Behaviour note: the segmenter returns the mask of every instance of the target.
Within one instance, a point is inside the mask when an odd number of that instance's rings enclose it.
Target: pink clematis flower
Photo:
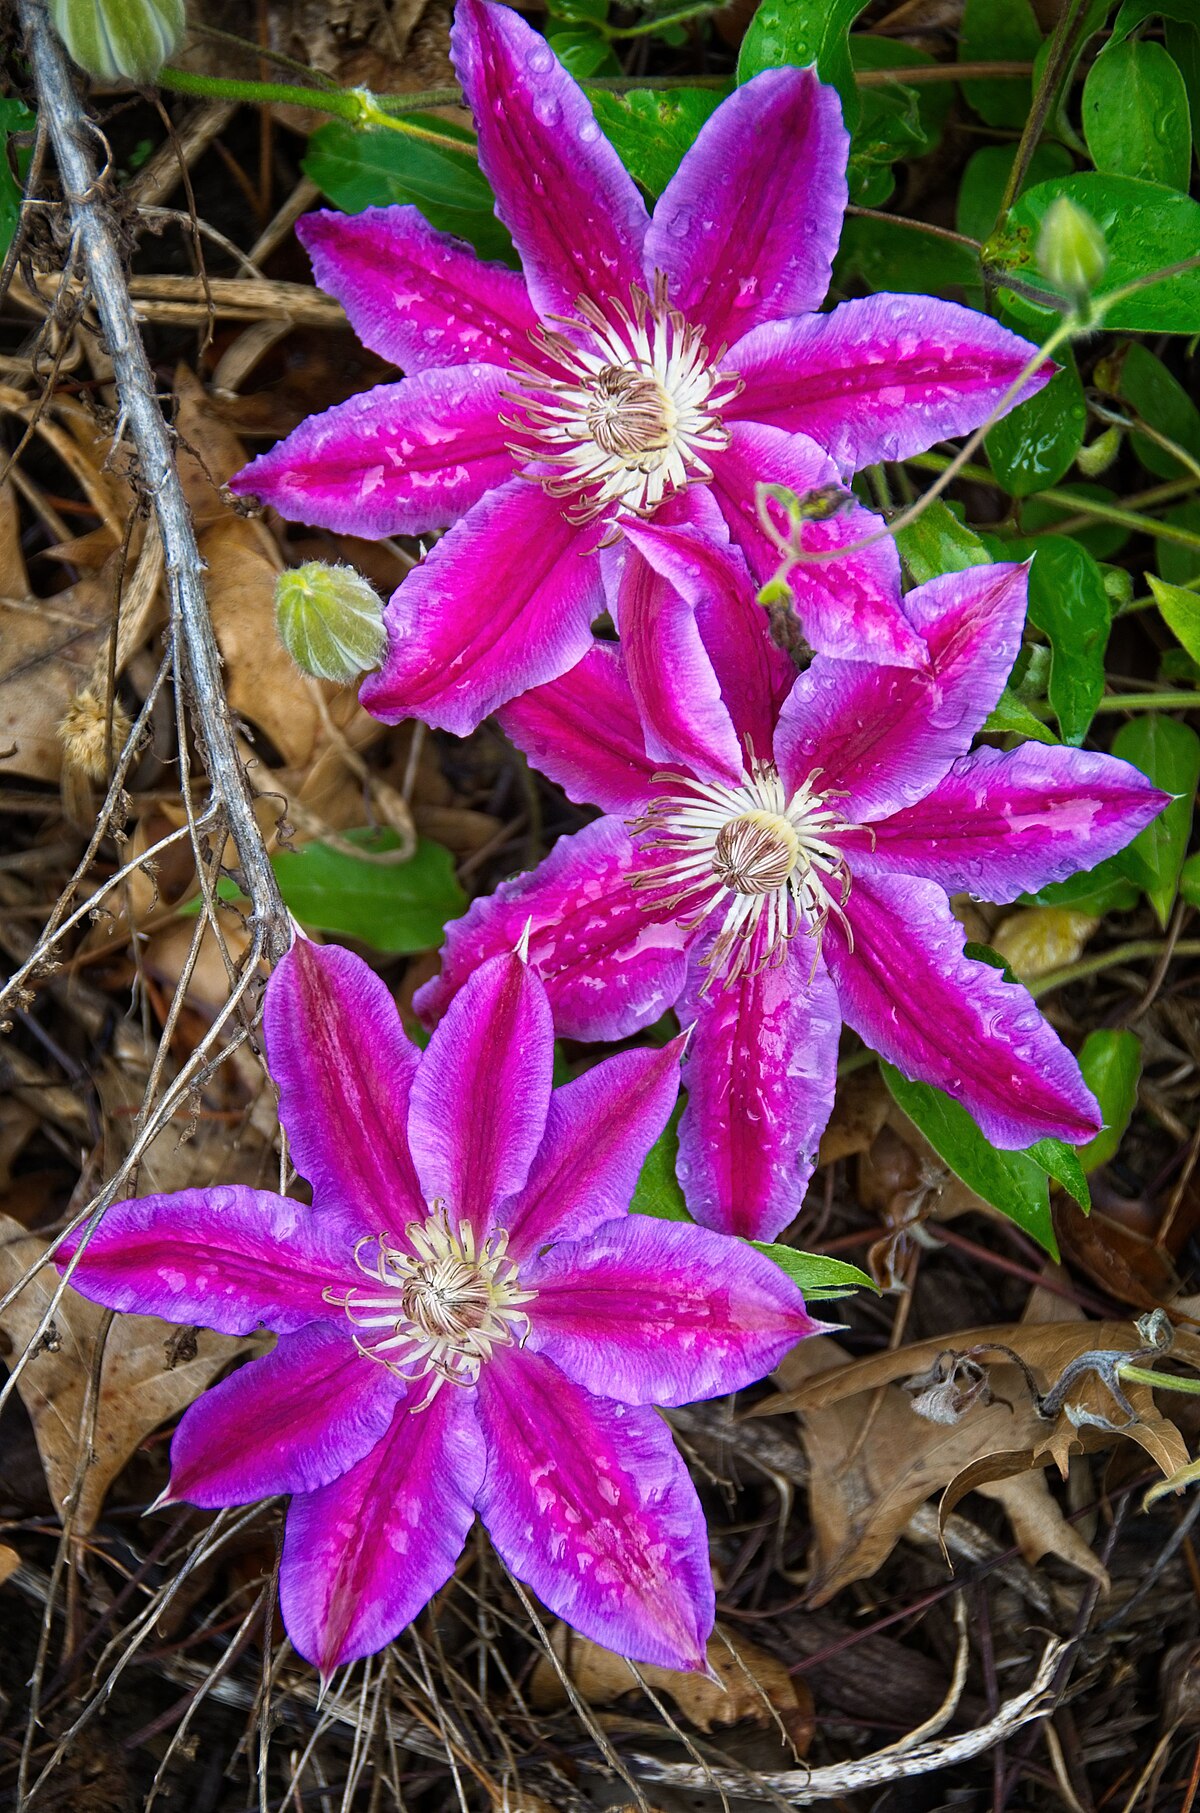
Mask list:
[[[922,671],[818,657],[799,675],[764,636],[750,578],[738,554],[689,528],[630,527],[620,582],[621,622],[656,623],[656,637],[627,632],[620,648],[598,642],[569,674],[507,706],[499,718],[510,738],[576,801],[597,804],[609,815],[558,841],[543,865],[479,900],[449,929],[441,974],[416,997],[419,1012],[434,1020],[463,976],[529,926],[529,958],[544,979],[559,1029],[569,1038],[620,1039],[674,1007],[693,1031],[683,1070],[689,1101],[680,1126],[679,1176],[693,1217],[711,1227],[761,1239],[773,1237],[798,1211],[833,1098],[842,1021],[906,1075],[938,1086],[966,1107],[995,1147],[1022,1148],[1048,1135],[1079,1143],[1100,1129],[1100,1114],[1075,1061],[1022,988],[964,953],[964,933],[946,898],[961,889],[1001,902],[1089,867],[1121,848],[1168,799],[1125,762],[1068,747],[970,748],[1017,656],[1026,606],[1026,568],[1002,564],[945,575],[907,594],[906,607],[931,651]]]
[[[552,1091],[553,1028],[543,984],[510,952],[483,965],[452,1005],[423,1055],[407,1040],[385,985],[352,953],[298,942],[269,982],[265,1022],[269,1060],[293,1157],[313,1184],[314,1206],[236,1185],[121,1202],[59,1252],[60,1265],[79,1252],[72,1285],[96,1302],[243,1335],[262,1325],[280,1337],[273,1350],[208,1391],[184,1416],[172,1443],[170,1497],[212,1508],[290,1492],[280,1585],[284,1623],[297,1650],[327,1673],[390,1642],[452,1574],[477,1511],[505,1563],[555,1612],[600,1643],[642,1661],[700,1670],[714,1604],[703,1511],[668,1429],[653,1407],[729,1392],[755,1380],[816,1327],[793,1283],[764,1255],[704,1231],[626,1214],[642,1160],[668,1119],[678,1088],[678,1049],[626,1051]]]
[[[930,297],[878,295],[820,314],[846,203],[847,137],[836,92],[805,68],[767,70],[729,96],[708,119],[651,216],[578,86],[539,35],[506,6],[459,0],[451,47],[478,133],[479,157],[522,261],[523,278],[430,228],[412,206],[309,215],[297,228],[322,286],[341,301],[363,342],[409,374],[309,420],[230,482],[297,520],[360,535],[414,534],[454,524],[397,591],[388,609],[389,649],[383,670],[363,683],[362,703],[386,722],[414,716],[464,735],[497,705],[568,670],[584,653],[605,598],[595,548],[642,518],[685,519],[691,489],[708,485],[761,584],[776,570],[777,556],[756,515],[756,485],[774,482],[801,496],[877,460],[901,458],[980,425],[1019,377],[1035,349],[982,315]],[[917,665],[924,650],[902,607],[896,551],[887,538],[792,575],[807,639],[825,653]],[[848,497],[841,514],[804,525],[804,547],[828,553],[883,526]],[[1049,364],[1022,389],[1029,396],[1050,376]]]

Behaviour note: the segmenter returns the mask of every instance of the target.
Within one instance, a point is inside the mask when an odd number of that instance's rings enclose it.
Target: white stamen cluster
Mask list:
[[[381,1235],[369,1235],[355,1243],[354,1254],[358,1267],[380,1290],[356,1288],[337,1294],[326,1292],[327,1300],[343,1307],[356,1329],[376,1332],[354,1340],[360,1351],[409,1381],[432,1376],[431,1388],[416,1409],[426,1409],[444,1383],[473,1385],[495,1346],[519,1344],[528,1333],[528,1318],[521,1306],[533,1300],[537,1293],[520,1289],[517,1267],[507,1254],[508,1234],[497,1231],[480,1244],[466,1219],[452,1227],[441,1203],[435,1203],[428,1219],[405,1226],[406,1251]]]
[[[738,787],[665,772],[655,779],[671,782],[675,791],[651,802],[644,816],[630,827],[644,848],[663,852],[663,861],[634,875],[633,886],[654,894],[645,904],[656,912],[678,909],[686,913],[685,928],[693,930],[725,906],[713,943],[703,960],[710,972],[705,991],[717,981],[726,986],[783,960],[788,943],[803,928],[813,935],[818,950],[822,930],[831,912],[846,924],[843,908],[850,889],[850,872],[836,836],[848,826],[840,813],[816,787],[821,770],[814,770],[789,799],[774,766],[754,760],[743,783]]]
[[[515,375],[521,389],[508,395],[521,413],[503,419],[506,426],[532,440],[513,443],[510,451],[523,461],[554,469],[540,478],[550,495],[571,500],[567,519],[580,524],[613,512],[649,516],[666,497],[694,481],[712,478],[704,453],[721,450],[729,440],[719,412],[741,389],[741,380],[718,369],[721,355],[709,356],[702,333],[668,305],[665,279],[658,278],[652,298],[635,290],[630,308],[612,300],[604,312],[585,296],[577,302],[578,319],[562,317],[565,333],[540,326],[532,335],[541,363],[518,365]]]

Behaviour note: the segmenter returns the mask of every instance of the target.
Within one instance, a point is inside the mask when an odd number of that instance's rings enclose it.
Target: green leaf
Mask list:
[[[1073,353],[1068,348],[1059,354],[1059,368],[1047,386],[1011,412],[990,430],[984,442],[992,469],[1006,490],[1019,498],[1056,484],[1072,466],[1079,451],[1087,421],[1087,408]]]
[[[972,154],[963,171],[956,206],[956,227],[959,232],[982,242],[988,238],[996,224],[1001,203],[1016,154],[1016,144],[984,146]],[[1047,141],[1036,148],[1026,171],[1021,192],[1047,180],[1073,173],[1074,161],[1065,147]]]
[[[1169,584],[1148,573],[1147,580],[1160,612],[1168,625],[1192,659],[1200,663],[1200,596],[1194,591]]]
[[[1079,1053],[1079,1061],[1085,1081],[1097,1099],[1104,1119],[1104,1128],[1092,1141],[1078,1149],[1078,1158],[1085,1172],[1089,1173],[1107,1163],[1116,1154],[1135,1107],[1142,1065],[1141,1040],[1130,1030],[1098,1029],[1089,1034]]]
[[[854,70],[897,70],[895,84],[870,86],[859,91],[861,114],[852,141],[848,171],[852,200],[861,205],[879,207],[891,196],[895,186],[894,162],[923,156],[939,140],[953,97],[949,83],[906,84],[903,79],[902,69],[934,62],[927,54],[901,43],[869,35],[853,36],[848,42]]]
[[[608,0],[548,0],[547,10],[552,18],[574,25],[585,24],[597,25],[607,22]]]
[[[1085,1214],[1090,1212],[1091,1198],[1085,1173],[1076,1149],[1057,1139],[1047,1137],[1028,1148],[1028,1152],[1064,1190],[1073,1197]]]
[[[860,102],[854,79],[848,40],[849,28],[866,4],[866,0],[761,0],[741,45],[737,68],[737,81],[742,84],[766,69],[792,65],[803,67],[815,62],[821,78],[839,91],[846,127],[853,133],[860,118]]]
[[[920,515],[898,532],[896,540],[899,553],[915,585],[921,585],[946,572],[964,570],[977,565],[989,564],[990,558],[986,548],[977,536],[960,522],[951,509],[941,498],[935,498],[924,507]]]
[[[1194,907],[1200,906],[1200,852],[1196,852],[1186,860],[1181,870],[1179,880],[1179,891],[1182,898],[1190,905]]]
[[[1200,461],[1200,411],[1187,392],[1155,354],[1135,340],[1119,348],[1116,353],[1097,362],[1093,379],[1098,388],[1130,405],[1141,420]],[[1148,470],[1171,480],[1187,473],[1189,469],[1162,446],[1143,435],[1134,433],[1130,440],[1137,457]]]
[[[1056,1260],[1058,1253],[1051,1215],[1046,1167],[1028,1152],[997,1151],[989,1144],[966,1110],[931,1085],[909,1082],[892,1066],[882,1061],[880,1067],[893,1098],[948,1166],[980,1197],[1027,1232]]]
[[[1195,23],[1194,11],[1181,19],[1169,18],[1165,30],[1166,47],[1180,69],[1188,92],[1193,141],[1200,144],[1200,24]],[[1191,0],[1186,0],[1186,5],[1191,6]]]
[[[896,291],[925,294],[978,286],[981,280],[978,257],[968,248],[902,222],[848,216],[844,226],[835,271],[834,288],[845,288],[857,277],[872,291]]]
[[[636,90],[623,94],[588,89],[597,120],[630,173],[654,197],[662,193],[700,129],[724,97],[720,91],[692,89],[658,91]]]
[[[587,25],[551,31],[547,35],[547,41],[564,67],[579,81],[595,76],[621,75],[621,67],[607,38]]]
[[[967,0],[962,16],[960,57],[964,61],[1034,61],[1043,38],[1028,0]],[[1025,123],[1032,107],[1032,85],[1030,77],[971,80],[961,84],[967,101],[989,125],[1020,129]]]
[[[1078,745],[1083,741],[1105,688],[1104,662],[1112,614],[1098,563],[1076,542],[1056,535],[1040,539],[1029,576],[1029,620],[1048,637],[1053,655],[1047,695],[1067,744]]]
[[[1182,585],[1200,577],[1200,551],[1162,541],[1159,545],[1158,564],[1161,577],[1171,584]],[[1200,534],[1200,500],[1190,499],[1163,511],[1162,517],[1164,521]]]
[[[1086,210],[1104,233],[1109,261],[1097,298],[1153,273],[1197,255],[1200,244],[1200,203],[1173,189],[1125,176],[1083,172],[1037,185],[1018,200],[1009,217],[1010,228],[1034,241],[1048,206],[1064,194]],[[1200,271],[1198,267],[1148,285],[1104,313],[1104,327],[1139,332],[1200,332]],[[1004,306],[1044,337],[1058,317],[1058,310],[1044,310],[1027,299],[1004,293]],[[1024,282],[1038,288],[1047,287],[1030,259],[1018,267]]]
[[[449,140],[444,149],[389,129],[358,130],[341,121],[331,121],[311,134],[301,168],[337,207],[354,214],[371,205],[413,203],[433,226],[467,240],[485,258],[517,262],[508,233],[494,215],[494,196],[474,157],[453,143],[473,144],[471,134],[431,116],[412,115],[412,121],[427,125]]]
[[[1140,890],[1130,878],[1124,866],[1124,852],[1058,883],[1048,885],[1034,894],[1022,896],[1023,904],[1071,907],[1100,918],[1111,912],[1128,911],[1137,904]]]
[[[22,189],[12,170],[7,148],[8,136],[31,131],[36,123],[36,117],[15,97],[0,98],[0,259],[7,253],[18,223],[22,198]],[[23,178],[27,168],[30,152],[24,149],[18,154],[17,165]]]
[[[878,1294],[879,1288],[869,1276],[854,1265],[829,1257],[802,1252],[785,1244],[751,1241],[747,1243],[773,1261],[793,1280],[809,1303],[844,1297],[860,1289],[868,1289]]]
[[[1135,838],[1124,853],[1129,871],[1144,887],[1161,925],[1165,928],[1175,897],[1189,839],[1197,787],[1200,783],[1200,736],[1189,726],[1161,712],[1145,712],[1122,726],[1113,741],[1112,753],[1136,766],[1159,787],[1177,797]]]
[[[852,66],[855,71],[893,69],[897,71],[897,84],[915,95],[923,133],[931,145],[936,143],[945,127],[954,103],[953,84],[945,82],[904,83],[902,71],[909,68],[933,66],[937,61],[930,54],[902,41],[866,33],[849,37],[849,48]],[[859,89],[859,97],[865,116],[869,98],[872,94],[892,92],[888,87]]]
[[[424,951],[440,945],[445,922],[463,912],[467,901],[453,874],[453,858],[443,846],[421,839],[411,860],[400,864],[379,864],[315,842],[297,851],[278,851],[271,859],[285,903],[304,927],[360,940],[380,951],[401,955]],[[374,855],[398,848],[399,840],[394,831],[365,828],[340,834],[351,843]]]
[[[631,1204],[631,1212],[665,1220],[689,1222],[693,1219],[689,1213],[676,1174],[676,1163],[678,1152],[678,1123],[682,1110],[677,1107],[667,1127],[651,1149],[643,1164]]]
[[[1083,89],[1082,116],[1087,146],[1098,171],[1159,182],[1185,192],[1189,184],[1191,160],[1191,124],[1185,80],[1167,50],[1152,40],[1136,38],[1112,43],[1094,60]]]
[[[1040,743],[1054,745],[1060,741],[1053,731],[1037,717],[1010,687],[1006,687],[983,726],[984,732],[996,734],[1003,733],[1017,734]]]

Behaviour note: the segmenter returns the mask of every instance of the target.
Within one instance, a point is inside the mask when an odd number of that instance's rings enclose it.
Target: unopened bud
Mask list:
[[[1038,267],[1053,286],[1078,306],[1086,302],[1102,278],[1109,260],[1103,232],[1090,215],[1067,196],[1060,196],[1047,208],[1038,238],[1036,252]]]
[[[185,0],[50,0],[50,16],[72,59],[88,73],[107,82],[121,78],[142,83],[150,81],[177,48],[185,30]]]
[[[350,566],[313,562],[279,575],[276,586],[276,623],[281,642],[301,670],[312,677],[348,684],[380,664],[386,644],[381,602],[370,584]]]
[[[106,780],[130,733],[131,721],[118,703],[114,702],[110,718],[104,702],[91,687],[84,687],[72,696],[57,730],[68,762],[91,780],[100,783]]]
[[[1121,446],[1122,430],[1114,424],[1105,430],[1089,444],[1080,448],[1075,459],[1078,468],[1086,477],[1095,477],[1107,470],[1116,458]]]

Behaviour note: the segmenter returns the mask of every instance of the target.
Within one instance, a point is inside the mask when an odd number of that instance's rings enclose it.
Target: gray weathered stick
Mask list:
[[[204,591],[203,566],[173,457],[171,438],[156,398],[154,381],[137,327],[115,231],[96,186],[95,133],[79,101],[66,56],[41,0],[18,0],[41,114],[50,134],[69,212],[112,360],[122,419],[137,451],[143,481],[154,506],[163,546],[177,648],[181,648],[208,779],[225,815],[255,918],[264,930],[266,955],[277,960],[291,944],[290,923],[254,815],[251,790],[236,753],[234,732],[221,680],[221,664]]]

